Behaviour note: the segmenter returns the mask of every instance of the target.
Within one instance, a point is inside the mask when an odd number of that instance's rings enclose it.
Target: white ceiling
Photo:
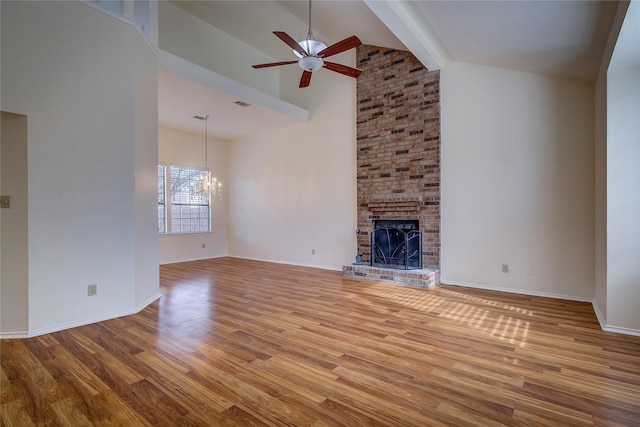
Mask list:
[[[412,2],[407,5],[422,27],[429,29],[447,57],[453,60],[530,72],[591,81],[595,80],[602,54],[618,3],[612,2],[574,1],[496,1]]]
[[[179,0],[171,2],[221,30],[276,59],[283,60],[295,59],[286,45],[271,33],[274,31],[284,31],[297,40],[302,40],[306,37],[308,25],[309,4],[307,0],[250,0],[202,1]],[[366,44],[403,49],[403,45],[383,24],[362,0],[312,0],[312,27],[315,38],[329,45],[355,34]]]
[[[158,101],[159,123],[162,127],[200,134],[204,135],[204,122],[192,116],[208,114],[210,117],[207,124],[208,128],[208,135],[216,139],[227,141],[246,135],[263,132],[273,129],[292,126],[302,122],[290,116],[256,104],[245,107],[236,104],[241,98],[179,75],[160,69],[158,76]]]
[[[618,5],[617,1],[584,1],[580,0],[528,1],[476,1],[328,0],[312,0],[312,27],[315,37],[329,45],[352,35],[358,36],[364,44],[409,50],[429,68],[440,67],[452,60],[589,81],[595,80],[606,41]],[[179,1],[173,3],[236,38],[273,57],[275,61],[295,59],[287,46],[273,35],[271,31],[285,31],[296,39],[304,39],[307,33],[309,4],[306,0],[214,1]],[[193,91],[182,90],[175,79],[160,75],[160,104],[170,100],[184,104],[186,109],[192,101],[193,107],[188,113],[189,117],[201,111],[213,111],[225,119],[220,123],[209,122],[210,135],[230,140],[273,122],[274,117],[257,118],[269,113],[256,108],[243,119],[233,119],[238,107],[232,104],[204,106],[203,88]],[[225,95],[208,90],[206,98],[211,100]],[[161,106],[160,125],[171,119],[163,116]],[[202,127],[201,123],[194,123],[193,132]]]

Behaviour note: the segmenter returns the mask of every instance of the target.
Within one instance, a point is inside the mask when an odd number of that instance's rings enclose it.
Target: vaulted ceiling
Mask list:
[[[366,44],[409,50],[429,69],[441,68],[449,61],[458,61],[587,81],[595,81],[603,52],[618,4],[614,1],[555,0],[551,1],[492,1],[476,0],[472,1],[312,0],[311,23],[315,37],[328,45],[355,34]],[[192,1],[178,0],[173,3],[210,24],[277,60],[293,60],[291,50],[271,33],[276,30],[284,31],[300,41],[306,37],[309,15],[309,2],[305,0],[213,1]],[[234,139],[233,131],[226,129],[224,139]]]

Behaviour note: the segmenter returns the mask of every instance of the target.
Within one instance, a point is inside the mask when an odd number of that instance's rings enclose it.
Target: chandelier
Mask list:
[[[215,177],[212,178],[211,172],[208,167],[208,123],[209,115],[203,115],[201,116],[197,115],[192,117],[205,122],[205,168],[206,172],[199,177],[194,184],[191,185],[191,197],[201,197],[209,199],[217,196],[221,201],[222,197],[222,183]]]

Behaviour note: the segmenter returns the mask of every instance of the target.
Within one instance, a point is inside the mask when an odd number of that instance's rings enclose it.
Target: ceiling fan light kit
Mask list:
[[[307,36],[305,40],[298,42],[286,33],[281,31],[274,31],[274,34],[293,49],[293,53],[299,58],[297,61],[285,61],[270,63],[253,65],[252,68],[262,68],[293,64],[297,62],[300,68],[304,70],[301,78],[299,87],[301,88],[309,86],[312,72],[324,67],[332,71],[355,78],[359,77],[362,71],[345,65],[325,61],[324,58],[338,54],[361,45],[361,41],[355,36],[351,36],[328,47],[322,42],[315,40],[311,27],[311,0],[309,0],[309,24]]]
[[[301,58],[298,62],[299,66],[304,70],[312,72],[317,70],[321,68],[324,64],[324,62],[321,58],[312,56]]]

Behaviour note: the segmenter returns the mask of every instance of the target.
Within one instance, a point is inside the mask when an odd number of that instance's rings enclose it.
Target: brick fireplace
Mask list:
[[[357,49],[357,67],[364,71],[357,81],[357,226],[360,231],[359,246],[362,253],[362,264],[369,265],[371,256],[370,239],[374,220],[417,220],[423,237],[422,248],[422,264],[425,269],[436,270],[436,282],[440,261],[440,78],[439,71],[430,72],[409,52],[364,45]],[[352,269],[342,268],[346,275]]]

